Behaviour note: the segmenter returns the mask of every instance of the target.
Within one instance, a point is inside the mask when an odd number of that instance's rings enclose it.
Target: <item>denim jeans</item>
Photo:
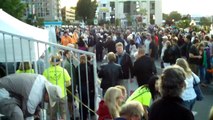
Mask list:
[[[200,76],[201,83],[208,84],[209,84],[209,82],[211,78],[211,74],[207,72],[207,69],[205,67],[201,66],[199,66]]]
[[[194,99],[190,100],[187,100],[183,102],[183,105],[188,109],[191,111],[192,111],[194,105],[196,100]]]
[[[206,76],[205,78],[206,74],[206,68],[202,66],[199,66],[199,73],[200,79],[202,83],[206,83]]]

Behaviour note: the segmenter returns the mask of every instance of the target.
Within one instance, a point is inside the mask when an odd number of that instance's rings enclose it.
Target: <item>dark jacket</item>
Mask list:
[[[180,47],[181,51],[181,55],[187,58],[188,61],[189,57],[189,51],[191,47],[192,43],[191,45],[191,42],[187,42],[189,43],[185,43],[181,46]]]
[[[149,115],[149,120],[194,120],[194,117],[192,113],[186,108],[182,105],[183,101],[181,98],[177,97],[164,97],[155,102],[153,104],[150,108]]]
[[[123,45],[124,46],[125,46],[125,42],[124,39],[120,38],[122,37],[117,37],[117,40],[114,42],[119,43],[120,41]]]
[[[121,79],[123,74],[122,75],[122,70],[120,65],[113,62],[109,62],[108,64],[106,63],[102,65],[101,64],[101,68],[98,74],[98,77],[102,78],[101,87],[104,91],[108,89],[110,87],[117,85],[119,83],[119,79]]]
[[[174,46],[167,47],[167,48],[164,53],[163,60],[165,63],[170,63],[171,65],[176,63],[176,59],[177,59],[181,57],[181,52],[178,46],[176,45],[172,45]]]
[[[81,82],[81,86],[84,86],[80,88],[82,89],[80,90],[87,91],[87,74],[88,76],[88,85],[90,94],[92,92],[94,92],[94,76],[93,71],[93,67],[88,61],[87,66],[86,68],[86,63],[81,63],[80,66],[80,74],[76,77],[78,77],[77,81],[77,85],[80,86],[79,77],[80,77]],[[76,69],[77,74],[78,73],[78,69]],[[87,73],[88,71],[88,75]]]
[[[93,47],[96,43],[96,41],[94,37],[90,35],[88,38],[88,47]]]
[[[155,63],[154,65],[153,59],[152,61],[150,57],[145,55],[146,56],[143,56],[137,59],[134,64],[133,70],[134,76],[136,76],[137,81],[139,86],[141,86],[145,84],[148,84],[149,79],[155,74],[157,73]]]
[[[101,100],[100,104],[99,102],[99,107],[97,111],[98,117],[99,115],[98,120],[103,120],[112,119],[112,116],[110,114],[109,109],[105,103],[104,100]]]
[[[70,60],[66,59],[64,63],[64,67],[67,71],[69,74],[71,78],[71,85],[66,88],[70,91],[73,91],[74,94],[76,90],[76,84],[77,86],[76,81],[78,80],[77,77],[78,72],[77,72],[75,67],[73,63],[70,63],[74,61],[72,60]],[[68,101],[72,101],[72,97],[73,98],[71,94],[66,95],[68,96]],[[68,91],[67,93],[69,93]]]
[[[122,68],[123,74],[123,79],[129,79],[131,77],[132,79],[133,75],[133,67],[131,59],[128,53],[125,52],[122,56],[121,60],[121,64],[120,64]],[[116,63],[118,63],[118,57],[119,57],[117,54],[116,59]],[[129,76],[130,75],[132,76]]]
[[[103,41],[100,39],[99,38],[96,42],[96,53],[100,53],[101,52],[102,53],[104,46]]]
[[[80,85],[79,79],[77,80],[80,96],[81,94],[81,101],[86,105],[88,105],[88,100],[90,100],[90,103],[89,104],[91,109],[94,110],[94,97],[95,93],[94,80],[93,67],[88,61],[87,66],[87,68],[85,63],[81,63],[80,66],[80,74],[77,76],[80,77],[81,83]],[[80,116],[83,116],[83,119],[86,119],[88,114],[88,109],[84,106],[82,106],[84,108],[81,108],[81,105],[79,109],[81,110],[82,109],[83,115]],[[91,115],[94,113],[90,112],[90,116]],[[89,93],[89,97],[87,93],[87,91]],[[87,83],[87,78],[88,78],[88,82]],[[88,77],[86,76],[88,75]],[[88,74],[87,73],[88,71]]]
[[[199,54],[200,56],[199,51],[195,45],[192,45],[189,51],[189,55],[190,53],[193,54],[195,56],[199,56]],[[201,60],[202,59],[196,58],[189,58],[188,63],[191,64],[196,64],[196,65],[200,64]]]
[[[105,47],[108,51],[109,52],[107,53],[112,52],[116,53],[115,41],[109,40],[105,43],[104,47],[105,45]]]

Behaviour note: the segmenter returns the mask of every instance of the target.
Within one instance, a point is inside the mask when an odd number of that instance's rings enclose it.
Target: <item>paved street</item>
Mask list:
[[[207,88],[203,88],[202,86],[202,90],[205,96],[204,100],[199,102],[199,101],[196,102],[194,107],[193,111],[196,111],[197,113],[195,116],[195,120],[208,120],[208,116],[210,109],[213,104],[213,85],[211,85]]]
[[[196,101],[193,111],[197,112],[197,114],[195,116],[195,120],[208,120],[208,116],[210,109],[213,104],[213,85],[211,85],[207,88],[205,88],[201,87],[202,90],[205,97],[203,101]],[[155,62],[157,69],[159,75],[162,71],[160,67],[160,62],[158,61]]]

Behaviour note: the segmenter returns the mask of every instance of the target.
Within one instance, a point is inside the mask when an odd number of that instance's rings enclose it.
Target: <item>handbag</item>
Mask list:
[[[193,78],[193,87],[196,94],[197,95],[196,100],[198,101],[202,101],[204,98],[203,94],[200,88],[199,83],[197,83],[193,75],[194,80]]]

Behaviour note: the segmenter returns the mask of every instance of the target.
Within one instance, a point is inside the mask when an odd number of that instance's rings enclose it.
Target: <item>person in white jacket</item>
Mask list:
[[[199,77],[191,71],[187,62],[184,58],[178,58],[176,61],[176,65],[178,65],[183,68],[186,73],[186,80],[185,78],[186,87],[181,96],[182,100],[183,99],[185,107],[192,111],[192,109],[195,103],[196,99],[197,96],[193,87],[193,83],[195,79],[196,83],[199,83],[200,81]]]
[[[20,74],[13,74],[0,78],[0,113],[4,115],[10,120],[34,120],[34,115],[44,108],[44,102],[49,102],[51,107],[53,107],[57,101],[61,98],[61,89],[59,86],[53,85],[46,80],[46,78],[41,75],[37,74],[22,73]]]

